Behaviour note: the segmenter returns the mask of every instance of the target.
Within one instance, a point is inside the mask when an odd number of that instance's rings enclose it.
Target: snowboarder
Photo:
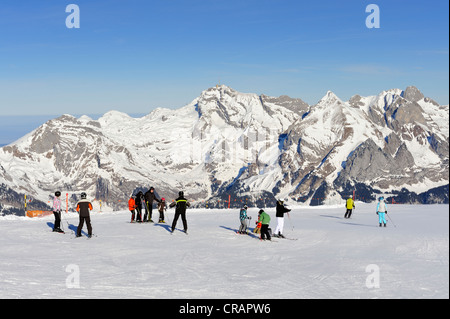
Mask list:
[[[245,206],[240,210],[240,214],[239,216],[241,224],[238,231],[239,234],[247,234],[247,230],[248,226],[247,223],[247,219],[249,220],[252,218],[247,216],[247,211],[248,207],[247,205],[243,205]]]
[[[136,218],[136,222],[142,222],[142,205],[143,195],[142,191],[139,191],[136,196],[135,199],[135,203],[137,214]]]
[[[161,200],[158,204],[158,210],[160,215],[159,218],[159,223],[165,223],[164,212],[166,209],[167,211],[167,205],[165,199],[166,198],[161,198]]]
[[[258,222],[262,223],[261,224],[261,240],[271,240],[271,236],[269,230],[269,226],[271,218],[270,217],[265,211],[261,209],[259,212],[259,217]]]
[[[55,193],[55,197],[54,197],[52,210],[55,217],[55,221],[53,231],[54,232],[64,233],[64,231],[60,228],[61,226],[61,201],[59,197],[61,196],[61,192],[60,191],[56,191]]]
[[[289,213],[291,210],[286,207],[285,206],[283,200],[279,199],[277,202],[276,210],[277,226],[275,230],[274,237],[276,237],[285,238],[283,234],[284,222],[284,215],[285,213]]]
[[[135,218],[135,211],[136,207],[135,200],[135,196],[131,196],[128,202],[130,213],[131,211],[131,222],[134,222]]]
[[[172,208],[176,206],[176,209],[174,219],[172,225],[172,230],[171,232],[173,233],[176,227],[177,221],[181,214],[181,216],[184,228],[184,231],[187,235],[187,229],[188,229],[187,225],[186,216],[186,208],[191,206],[190,205],[190,204],[184,196],[184,192],[180,190],[179,195],[179,196],[175,201],[170,204],[170,208]]]
[[[81,195],[81,201],[79,201],[77,205],[76,210],[79,214],[79,219],[80,221],[77,229],[77,233],[76,237],[81,237],[81,232],[85,221],[87,226],[88,232],[88,238],[92,237],[92,228],[90,220],[90,211],[93,210],[92,204],[86,199],[87,197],[86,193],[83,192]]]
[[[383,196],[382,195],[379,199],[377,206],[376,212],[379,218],[379,227],[383,227],[382,226],[383,223],[385,228],[387,225],[386,217],[387,211],[387,205],[385,201]]]
[[[344,218],[350,218],[352,214],[352,211],[355,207],[354,201],[353,201],[352,197],[349,197],[346,202],[346,212],[344,216]]]
[[[146,192],[144,196],[145,202],[145,207],[144,222],[153,222],[152,218],[153,202],[154,200],[160,203],[160,200],[157,198],[155,193],[154,192],[154,187],[150,187],[150,189]]]

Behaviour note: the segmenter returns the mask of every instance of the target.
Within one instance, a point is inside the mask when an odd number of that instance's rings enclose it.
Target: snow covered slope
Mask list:
[[[23,198],[23,193],[46,204],[56,189],[69,194],[72,205],[82,190],[103,203],[103,209],[124,209],[128,196],[133,192],[154,186],[159,195],[172,199],[183,189],[191,198],[199,201],[208,200],[212,205],[231,196],[254,205],[262,198],[271,206],[276,198],[287,198],[292,201],[331,203],[356,191],[359,198],[369,201],[374,200],[377,193],[398,194],[402,189],[419,194],[448,184],[449,150],[448,106],[441,106],[414,87],[384,91],[376,96],[362,97],[356,94],[346,103],[330,91],[315,105],[310,106],[301,100],[284,96],[276,97],[238,92],[223,85],[205,90],[191,103],[177,110],[157,109],[142,118],[133,118],[121,112],[111,111],[96,121],[86,116],[79,118],[67,115],[51,120],[18,141],[0,149],[0,186],[15,192],[10,198]],[[433,194],[431,202],[448,202],[448,193],[441,188]],[[19,202],[13,203],[0,193],[0,204],[18,207],[24,206]],[[427,202],[415,199],[410,202]]]
[[[277,239],[273,242],[263,242],[253,236],[235,234],[239,224],[238,210],[188,210],[189,236],[177,231],[171,235],[166,224],[129,224],[129,212],[95,213],[91,216],[95,238],[72,238],[78,222],[77,214],[64,215],[62,224],[67,234],[52,233],[53,218],[30,219],[14,216],[0,217],[0,298],[250,298],[449,298],[449,205],[389,205],[389,213],[396,227],[389,220],[387,228],[379,228],[374,205],[357,202],[355,211],[351,219],[343,219],[344,207],[295,207],[286,221],[285,235],[297,241]],[[272,218],[271,227],[276,228],[274,210],[268,209]],[[250,209],[249,214],[255,220],[258,209]],[[166,221],[172,221],[174,211],[168,211]]]

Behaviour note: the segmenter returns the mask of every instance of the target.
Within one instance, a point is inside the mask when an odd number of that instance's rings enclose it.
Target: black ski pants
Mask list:
[[[159,220],[162,221],[164,221],[165,217],[164,216],[164,211],[159,211],[160,217],[159,215]]]
[[[137,222],[141,222],[142,220],[142,210],[141,205],[138,205],[136,208],[137,213],[136,220]]]
[[[55,217],[54,230],[56,229],[60,229],[61,223],[61,212],[54,211],[53,213]]]
[[[265,224],[261,225],[261,239],[266,239],[271,240],[271,237],[269,231],[269,224]]]
[[[181,216],[183,224],[184,230],[187,231],[188,227],[187,228],[186,211],[182,212],[176,211],[175,214],[174,219],[172,225],[172,231],[175,230],[176,225],[179,217]]]
[[[86,217],[80,216],[80,219],[79,224],[77,230],[77,236],[81,236],[81,232],[84,224],[85,221],[87,226],[88,231],[88,235],[91,236],[92,234],[92,228],[90,220],[90,217]]]
[[[346,218],[350,218],[352,214],[352,209],[347,209],[347,210],[344,217]]]

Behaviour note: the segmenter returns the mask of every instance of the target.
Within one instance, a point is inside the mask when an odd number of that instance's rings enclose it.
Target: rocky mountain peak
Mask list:
[[[423,93],[420,90],[414,86],[408,86],[403,93],[403,97],[407,100],[412,102],[416,102],[422,100],[424,97]]]

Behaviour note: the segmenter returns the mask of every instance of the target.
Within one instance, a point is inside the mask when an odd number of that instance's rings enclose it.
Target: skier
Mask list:
[[[135,211],[136,207],[135,200],[135,196],[131,196],[128,202],[130,213],[131,211],[131,223],[134,222],[135,218]]]
[[[259,212],[259,217],[258,222],[262,223],[261,224],[261,240],[266,240],[266,239],[270,241],[271,240],[271,236],[269,230],[269,224],[271,219],[269,215],[261,209]]]
[[[353,201],[352,197],[349,197],[346,202],[346,212],[344,216],[344,218],[350,218],[352,214],[352,209],[356,208],[355,207],[354,201]]]
[[[283,200],[279,199],[277,202],[276,212],[277,224],[277,225],[274,236],[275,237],[285,238],[283,234],[284,222],[284,215],[285,213],[289,213],[291,210],[284,206],[284,204]]]
[[[176,206],[176,209],[174,219],[172,225],[172,230],[171,232],[173,233],[176,227],[177,221],[181,214],[181,216],[184,228],[184,231],[187,235],[187,229],[188,229],[187,225],[186,216],[186,208],[191,206],[190,205],[190,204],[184,196],[184,192],[180,190],[179,195],[179,196],[174,202],[170,204],[170,208],[172,208]]]
[[[386,216],[385,216],[387,213],[387,205],[385,201],[383,196],[382,195],[379,199],[377,206],[376,212],[379,218],[379,227],[382,227],[383,222],[385,228],[387,225]]]
[[[64,231],[60,229],[61,225],[61,201],[59,197],[61,196],[61,192],[56,190],[55,195],[53,202],[53,208],[52,208],[54,216],[55,216],[55,221],[53,231],[54,232],[64,233]]]
[[[259,218],[261,213],[261,209],[258,213],[258,220],[254,223],[256,223],[256,226],[253,231],[256,234],[260,234],[261,232],[261,222],[259,222]]]
[[[161,200],[158,204],[158,210],[160,215],[159,218],[159,223],[165,223],[164,212],[166,209],[167,211],[167,205],[165,201],[165,198],[161,198]]]
[[[238,232],[240,234],[247,234],[247,230],[248,226],[247,223],[247,219],[251,219],[252,218],[247,216],[247,211],[248,207],[249,206],[245,205],[244,206],[240,211],[240,220],[241,224],[239,229]]]
[[[92,237],[92,228],[90,220],[90,211],[93,210],[92,204],[86,199],[87,197],[86,193],[83,192],[81,195],[81,201],[79,201],[77,205],[76,210],[79,214],[79,219],[80,221],[77,229],[77,233],[76,237],[81,237],[81,232],[85,221],[87,226],[88,232],[88,238]]]
[[[140,190],[136,196],[135,200],[136,212],[137,210],[136,222],[142,222],[142,206],[143,194]]]
[[[146,192],[144,196],[145,202],[145,207],[144,222],[153,222],[152,217],[153,202],[154,200],[158,202],[159,204],[160,200],[156,197],[156,195],[154,192],[154,187],[150,187],[150,189]],[[148,220],[147,218],[148,215]]]

